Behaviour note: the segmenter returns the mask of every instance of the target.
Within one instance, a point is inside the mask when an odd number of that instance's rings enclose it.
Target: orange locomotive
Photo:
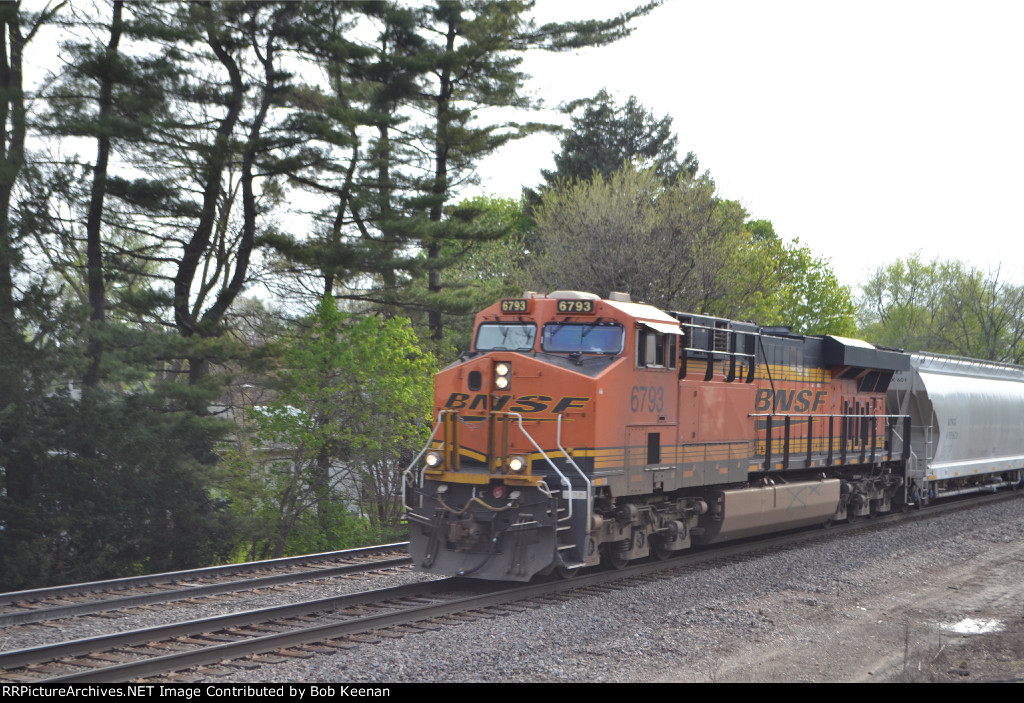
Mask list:
[[[603,560],[617,567],[650,554],[662,557],[690,546],[884,511],[910,500],[902,467],[909,418],[886,415],[886,391],[894,372],[910,368],[906,355],[845,338],[792,336],[787,330],[700,316],[665,312],[615,293],[607,300],[573,290],[500,301],[477,315],[473,350],[437,375],[434,387],[437,424],[427,446],[406,473],[404,491],[410,526],[410,550],[419,568],[439,574],[522,581],[557,569],[565,575]]]

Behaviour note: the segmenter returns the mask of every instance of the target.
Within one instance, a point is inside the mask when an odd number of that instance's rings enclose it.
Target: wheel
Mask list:
[[[666,540],[659,539],[652,540],[651,550],[654,556],[659,560],[664,561],[671,557],[674,550],[668,546]]]
[[[557,574],[563,579],[569,580],[575,578],[580,572],[580,567],[575,567],[571,568],[564,565],[559,565],[556,569]]]
[[[606,543],[603,547],[602,561],[615,570],[623,569],[631,560],[627,557],[619,556],[620,553],[628,553],[633,545],[630,537],[616,542]]]
[[[616,570],[620,570],[626,567],[630,560],[626,558],[611,554],[607,554],[605,558],[606,563],[614,569]]]

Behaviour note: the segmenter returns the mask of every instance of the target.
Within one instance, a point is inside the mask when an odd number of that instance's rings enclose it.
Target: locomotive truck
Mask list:
[[[566,577],[602,561],[616,568],[651,555],[661,559],[688,547],[925,505],[938,497],[1022,485],[1024,473],[1024,368],[922,353],[910,354],[843,337],[797,335],[784,328],[660,310],[615,292],[606,299],[576,290],[504,299],[476,315],[473,349],[435,376],[436,423],[426,447],[404,474],[403,495],[410,526],[410,552],[419,569],[442,575],[520,581],[556,571]]]

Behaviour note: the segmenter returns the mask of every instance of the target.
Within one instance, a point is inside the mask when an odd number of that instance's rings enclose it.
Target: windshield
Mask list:
[[[478,328],[475,348],[479,351],[508,350],[513,351],[529,351],[533,349],[536,332],[536,325],[531,323],[527,324],[519,323],[482,323]]]
[[[565,353],[593,353],[616,354],[621,352],[623,348],[624,329],[619,325],[611,323],[587,324],[549,323],[543,327],[542,350],[546,352]]]

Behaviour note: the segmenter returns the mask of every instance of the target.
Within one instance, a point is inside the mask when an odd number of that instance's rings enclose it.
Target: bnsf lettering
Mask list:
[[[445,408],[456,409],[460,409],[466,407],[466,401],[470,398],[469,394],[457,393],[452,393],[445,404]]]
[[[495,399],[491,409],[494,411],[502,411],[511,399],[513,397],[509,395],[502,395],[504,396],[499,396]],[[482,393],[479,397],[485,398],[486,396]]]
[[[509,412],[528,413],[540,412],[546,409],[548,404],[552,399],[551,397],[542,395],[528,395],[518,398],[516,403],[509,408]]]
[[[562,397],[556,402],[551,396],[541,395],[526,395],[516,398],[510,395],[499,395],[493,397],[490,405],[490,410],[499,412],[504,411],[520,413],[538,413],[548,411],[558,414],[568,411],[583,409],[590,398],[586,397]],[[487,409],[488,394],[482,393],[471,396],[465,393],[451,393],[443,406],[448,409],[463,409],[483,411]]]
[[[552,410],[555,415],[571,409],[582,409],[589,398],[585,397],[563,397],[559,402]]]
[[[817,412],[827,399],[828,391],[812,391],[807,389],[798,391],[782,389],[775,391],[769,388],[762,388],[758,390],[755,404],[755,412],[795,412],[799,413],[808,412]]]

